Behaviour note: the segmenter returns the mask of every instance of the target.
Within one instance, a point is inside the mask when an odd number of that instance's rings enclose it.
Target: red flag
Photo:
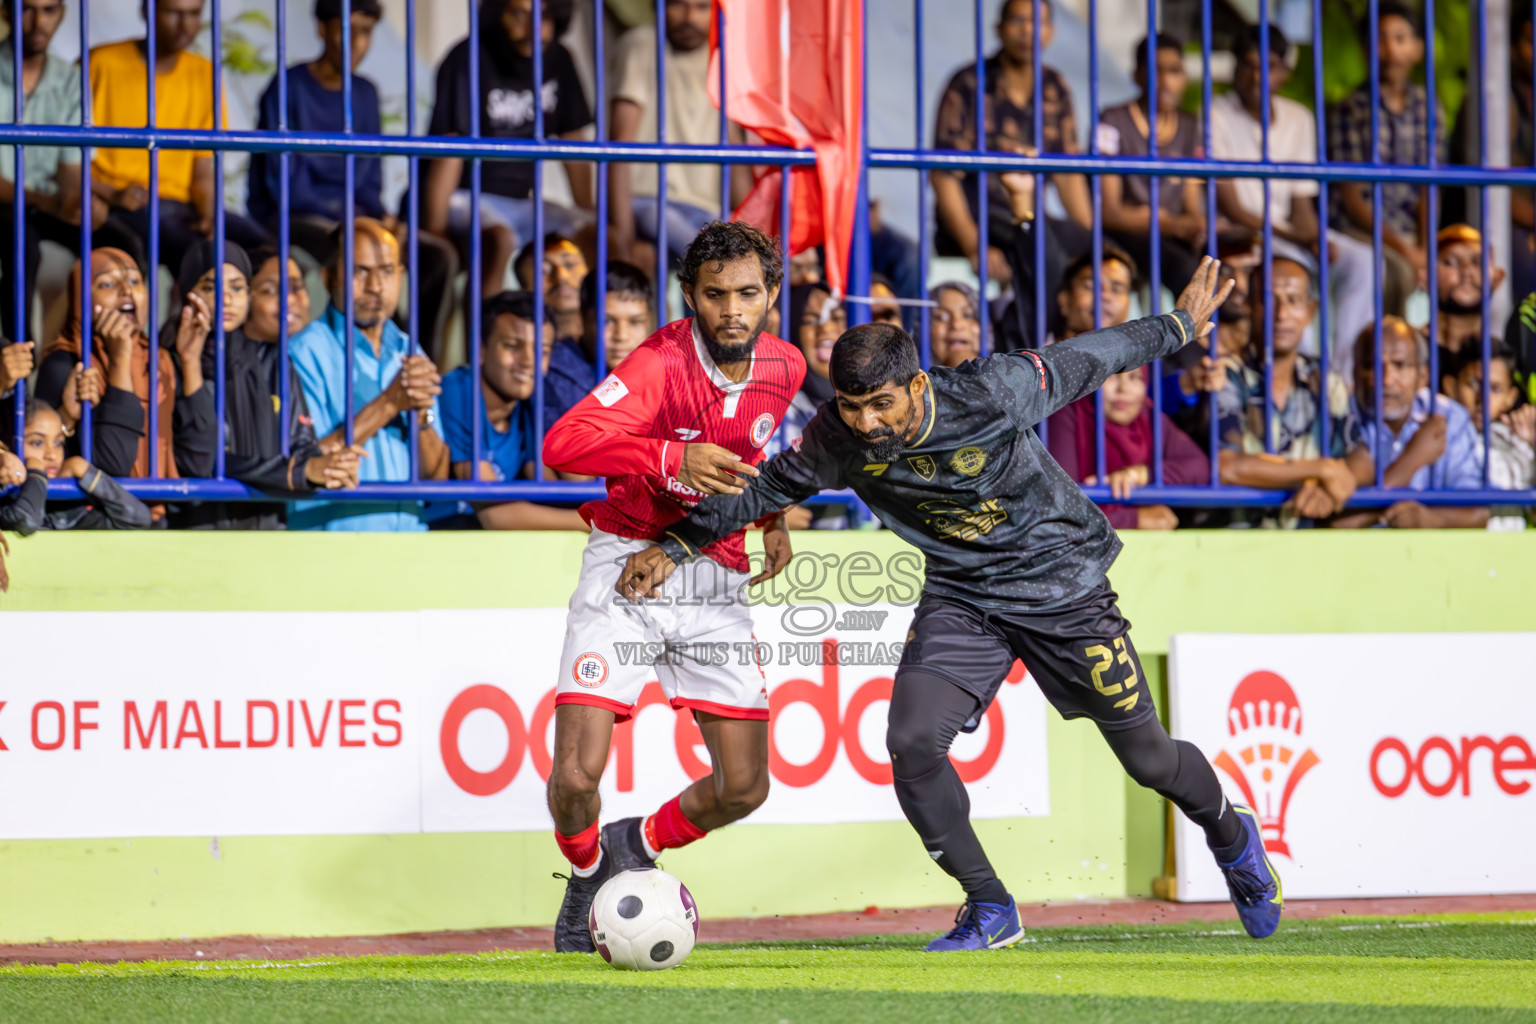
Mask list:
[[[790,194],[791,218],[790,247],[792,254],[821,243],[825,246],[827,283],[841,294],[845,292],[858,189],[862,140],[863,0],[715,0],[725,13],[726,97],[728,116],[774,145],[816,150],[816,168],[792,168]],[[734,217],[777,235],[782,175],[775,169],[760,177]],[[711,99],[720,104],[718,64],[710,75]],[[720,59],[717,38],[713,60]]]

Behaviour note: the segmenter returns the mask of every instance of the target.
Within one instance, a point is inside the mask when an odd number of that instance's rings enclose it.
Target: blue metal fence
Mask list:
[[[23,124],[23,90],[15,89],[13,124],[0,125],[0,144],[15,146],[16,268],[23,267],[23,147],[30,144],[82,147],[83,202],[90,204],[92,148],[143,148],[149,150],[149,260],[152,274],[159,261],[159,150],[212,150],[219,187],[226,152],[276,152],[280,164],[278,250],[284,268],[289,254],[289,155],[300,151],[344,156],[347,192],[343,221],[343,280],[352,281],[354,266],[352,190],[357,157],[401,156],[409,159],[409,201],[402,211],[409,276],[409,336],[419,353],[420,160],[451,157],[469,160],[470,222],[466,343],[475,381],[481,367],[481,164],[485,159],[533,162],[535,322],[544,322],[542,162],[650,162],[658,165],[658,197],[665,199],[667,164],[709,163],[721,166],[721,216],[731,209],[731,166],[778,167],[782,174],[780,234],[788,261],[790,169],[815,163],[812,152],[729,143],[725,59],[720,60],[720,134],[718,145],[618,142],[608,139],[602,0],[595,0],[596,140],[546,138],[543,103],[535,100],[533,139],[482,137],[479,60],[469,60],[470,132],[467,137],[429,136],[417,130],[414,52],[418,0],[405,0],[407,117],[405,136],[364,135],[353,130],[350,4],[342,2],[343,132],[298,132],[287,126],[287,22],[284,2],[276,2],[278,121],[277,131],[197,130],[155,127],[155,32],[147,31],[149,127],[129,128],[93,125],[89,79],[89,0],[80,2],[82,105],[81,127]],[[1349,182],[1370,182],[1376,312],[1375,417],[1381,431],[1382,183],[1395,182],[1428,186],[1429,292],[1435,295],[1438,244],[1433,226],[1442,186],[1478,188],[1483,236],[1482,320],[1484,481],[1482,489],[1414,492],[1411,497],[1430,505],[1536,504],[1536,491],[1500,491],[1489,486],[1490,251],[1487,230],[1487,187],[1536,185],[1536,167],[1490,168],[1486,150],[1487,104],[1478,104],[1482,158],[1473,166],[1444,166],[1435,155],[1435,61],[1432,30],[1425,60],[1432,140],[1426,167],[1382,163],[1350,164],[1328,162],[1324,125],[1322,0],[1313,0],[1313,70],[1319,163],[1272,161],[1269,149],[1269,18],[1261,3],[1262,160],[1210,160],[1212,0],[1201,3],[1203,159],[1159,156],[1155,116],[1146,157],[1105,156],[1091,130],[1087,153],[1026,155],[990,150],[984,121],[986,26],[982,0],[975,0],[976,149],[870,148],[865,134],[859,223],[852,260],[850,321],[866,320],[869,289],[868,170],[901,167],[918,173],[921,278],[928,281],[930,233],[926,172],[949,169],[978,175],[982,344],[989,345],[987,175],[1019,170],[1033,174],[1038,205],[1045,195],[1048,176],[1065,172],[1085,173],[1090,181],[1095,323],[1101,323],[1102,173],[1145,175],[1151,183],[1150,311],[1161,311],[1159,187],[1166,176],[1204,179],[1209,251],[1216,251],[1217,179],[1259,178],[1268,211],[1272,180],[1309,179],[1319,184],[1322,373],[1327,380],[1330,354],[1327,223],[1330,187]],[[539,481],[422,481],[416,443],[423,426],[411,412],[411,474],[399,482],[366,484],[330,496],[343,500],[526,500],[568,504],[601,494],[602,485],[544,481],[542,456],[538,459]],[[253,500],[265,495],[225,475],[223,287],[215,287],[214,331],[218,444],[215,480],[166,479],[160,462],[157,415],[148,415],[150,478],[129,482],[130,491],[149,500]],[[1173,487],[1164,483],[1161,388],[1154,386],[1153,479],[1127,502],[1191,506],[1275,506],[1288,494],[1231,486]],[[608,175],[596,173],[598,337],[602,338],[609,211]],[[656,139],[666,139],[665,0],[656,0]],[[346,440],[353,442],[355,314],[350,286],[346,290]],[[1040,4],[1033,3],[1034,140],[1044,139]],[[929,134],[924,119],[923,0],[915,0],[915,78],[918,140]],[[1089,119],[1099,121],[1097,0],[1088,0]],[[1265,450],[1275,451],[1271,427],[1273,324],[1268,316],[1263,326]],[[658,307],[665,310],[669,264],[664,204],[658,203],[656,285]],[[212,0],[213,110],[222,111],[220,3]],[[1384,486],[1378,458],[1375,486],[1357,490],[1352,506],[1383,506],[1408,495]],[[288,288],[279,288],[283,406],[293,385],[288,365]],[[158,289],[150,286],[150,396],[158,395]],[[1371,127],[1379,139],[1378,35],[1369,31]],[[472,466],[478,467],[483,450],[480,388],[471,386]],[[534,81],[543,82],[542,3],[532,4]],[[1035,338],[1046,336],[1046,275],[1035,274]],[[1156,112],[1156,32],[1147,33],[1148,109]],[[1101,395],[1094,419],[1097,476],[1105,478],[1104,410]],[[13,335],[27,338],[26,288],[18,272]],[[1477,8],[1476,67],[1486,68],[1487,21],[1481,0]],[[1209,444],[1212,481],[1219,480],[1215,395],[1211,395]],[[537,359],[533,406],[541,434],[544,417],[544,372]],[[1436,302],[1430,301],[1431,387],[1438,383]],[[1272,227],[1266,215],[1261,236],[1264,281],[1271,281]],[[224,205],[221,186],[215,225],[216,264],[224,265]],[[480,54],[478,3],[468,3],[470,53]],[[87,459],[94,441],[88,404],[79,427]],[[924,366],[929,360],[929,323],[924,315],[918,333]],[[1045,231],[1033,231],[1036,265],[1045,265]],[[25,392],[19,385],[15,426],[19,451]],[[791,333],[787,285],[781,298],[782,333]],[[75,497],[72,481],[49,485],[52,496]],[[92,303],[82,295],[84,338],[90,338]],[[91,217],[81,224],[82,251],[91,249]],[[12,31],[15,67],[22,66],[21,32]],[[1156,27],[1158,3],[1146,0],[1148,24]],[[1329,451],[1329,416],[1322,415],[1323,452]],[[1103,486],[1085,488],[1098,501],[1112,497]],[[1425,24],[1434,25],[1434,0],[1425,0]],[[603,346],[598,344],[597,377],[605,374]],[[1369,0],[1369,24],[1377,23],[1377,0]],[[13,25],[20,25],[20,0],[12,0]],[[147,0],[148,24],[154,25],[156,0]],[[92,347],[87,339],[80,357],[89,368]],[[288,416],[282,416],[282,440],[288,451]],[[724,39],[722,11],[715,24]]]

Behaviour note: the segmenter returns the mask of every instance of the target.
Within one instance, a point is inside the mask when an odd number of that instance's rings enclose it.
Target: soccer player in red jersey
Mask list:
[[[768,707],[765,680],[754,658],[740,656],[756,647],[744,590],[749,584],[743,532],[738,530],[706,548],[687,577],[674,576],[663,596],[634,602],[617,598],[611,583],[615,567],[656,541],[706,494],[739,494],[802,383],[807,367],[799,348],[763,331],[783,278],[781,258],[773,241],[747,224],[715,222],[703,228],[684,255],[678,278],[694,316],[661,327],[555,424],[544,441],[544,462],[553,469],[607,478],[607,497],[579,509],[592,529],[569,610],[556,699],[554,755],[547,796],[560,849],[573,866],[554,933],[556,951],[594,951],[588,925],[591,901],[604,880],[620,869],[649,866],[664,849],[680,847],[757,809],[768,794]],[[599,781],[606,766],[614,724],[630,718],[646,682],[656,677],[673,707],[693,710],[714,768],[647,819],[628,818],[599,827]],[[780,572],[793,554],[781,512],[763,521],[766,564],[754,584]]]

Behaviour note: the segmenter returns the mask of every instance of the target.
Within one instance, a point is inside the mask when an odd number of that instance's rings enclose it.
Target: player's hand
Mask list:
[[[773,578],[789,565],[793,558],[793,551],[785,515],[782,513],[763,528],[763,539],[765,558],[763,570],[749,579],[749,586],[754,586]]]
[[[1355,476],[1343,459],[1323,459],[1322,468],[1317,479],[1318,484],[1331,500],[1334,506],[1329,514],[1336,514],[1342,511],[1358,486]]]
[[[1207,255],[1203,260],[1176,304],[1176,309],[1183,310],[1189,314],[1197,331],[1197,338],[1204,339],[1214,327],[1211,317],[1227,299],[1235,287],[1236,279],[1229,279],[1222,285],[1220,275],[1221,263]]]
[[[686,444],[678,479],[680,483],[704,494],[742,494],[745,488],[738,481],[739,476],[757,477],[760,473],[757,469],[740,460],[737,455],[720,446],[707,443]]]
[[[1401,529],[1425,529],[1434,528],[1439,525],[1438,517],[1432,509],[1416,501],[1402,501],[1389,506],[1383,515],[1383,520],[1389,527]]]
[[[668,579],[677,566],[659,545],[653,545],[643,550],[629,555],[622,570],[615,589],[625,599],[635,601],[648,597],[661,597],[661,585]]]

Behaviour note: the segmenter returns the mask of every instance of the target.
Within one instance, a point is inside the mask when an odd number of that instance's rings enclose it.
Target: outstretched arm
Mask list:
[[[1218,289],[1220,262],[1206,256],[1180,299],[1174,312],[1079,335],[1042,350],[1006,354],[987,361],[986,372],[1002,375],[1002,383],[1012,391],[1011,409],[1018,425],[1027,427],[1047,418],[1050,414],[1096,391],[1110,375],[1139,367],[1176,352],[1186,344],[1204,337],[1213,327],[1210,317],[1227,298],[1235,282],[1229,281]]]

